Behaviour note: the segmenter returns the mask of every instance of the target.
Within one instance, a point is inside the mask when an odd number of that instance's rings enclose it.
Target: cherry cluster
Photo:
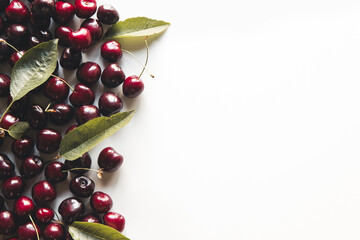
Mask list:
[[[74,3],[51,0],[32,0],[28,2],[4,0],[0,0],[0,63],[9,62],[12,68],[28,49],[42,42],[49,41],[54,37],[59,39],[59,45],[64,47],[56,69],[50,78],[43,84],[13,104],[9,91],[11,79],[6,73],[0,73],[0,97],[8,97],[9,110],[0,118],[0,128],[5,131],[18,121],[27,121],[35,133],[33,137],[28,135],[12,140],[11,150],[17,159],[15,163],[6,154],[0,153],[0,181],[2,179],[0,201],[0,234],[17,237],[7,239],[36,239],[40,238],[53,240],[72,239],[66,227],[76,221],[81,221],[106,224],[121,232],[124,228],[125,221],[123,216],[115,212],[110,212],[113,202],[109,195],[100,191],[95,191],[95,182],[85,174],[90,170],[97,171],[99,178],[102,173],[115,171],[122,165],[123,157],[111,147],[103,148],[98,157],[99,170],[90,169],[92,164],[91,156],[87,153],[73,161],[55,159],[45,159],[34,154],[34,147],[41,153],[53,154],[58,151],[62,136],[56,126],[67,127],[65,134],[90,120],[102,116],[109,116],[122,110],[123,103],[118,95],[110,91],[105,92],[99,97],[98,106],[94,106],[95,94],[91,88],[96,86],[100,78],[105,88],[115,88],[121,85],[124,96],[131,98],[136,97],[143,91],[144,85],[139,76],[126,77],[118,62],[124,53],[118,41],[110,40],[103,43],[100,52],[102,57],[109,63],[104,70],[95,62],[82,62],[82,54],[102,39],[104,32],[103,25],[110,25],[119,21],[119,15],[115,8],[106,4],[98,7],[95,0],[75,0]],[[69,189],[74,196],[63,200],[58,207],[57,212],[50,207],[50,203],[57,197],[56,185],[68,179],[69,171],[72,175],[69,184]],[[68,70],[76,70],[76,77],[79,82],[73,89],[63,77],[57,76],[59,67]],[[32,185],[30,198],[24,195],[27,180],[40,176],[43,172],[44,178]],[[48,98],[50,104],[46,107],[32,102],[32,95],[36,96],[41,94]],[[75,15],[83,21],[79,30],[75,31],[67,25],[73,20]],[[89,198],[91,212],[85,213],[84,199]],[[48,28],[53,20],[56,27],[53,34]],[[68,126],[75,116],[77,124]],[[9,137],[0,137],[0,144]],[[91,17],[96,13],[96,19]]]

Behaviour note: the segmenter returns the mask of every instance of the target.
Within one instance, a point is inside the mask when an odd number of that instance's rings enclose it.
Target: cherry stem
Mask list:
[[[6,113],[8,112],[12,105],[15,101],[13,99],[11,102],[5,110],[0,119],[0,123],[2,121]]]
[[[29,217],[35,229],[36,235],[37,235],[37,239],[40,240],[40,238],[37,228],[33,219],[29,213]]]
[[[149,49],[147,41],[147,35],[144,40],[145,42],[147,53],[145,62],[144,66],[145,64],[144,68],[143,68],[141,73],[139,74],[138,78],[139,80],[145,70],[147,65],[149,54]]]
[[[50,75],[53,77],[59,78],[62,82],[63,81],[73,92],[74,90],[70,84],[64,79],[60,77],[53,74]]]
[[[103,170],[101,167],[99,170],[87,168],[83,168],[79,167],[80,168],[74,168],[66,170],[61,171],[64,172],[68,172],[74,170],[85,170],[92,171],[96,172],[99,179],[102,179]]]
[[[3,42],[9,46],[14,50],[19,53],[19,50],[9,43],[3,39],[0,39],[0,42]]]

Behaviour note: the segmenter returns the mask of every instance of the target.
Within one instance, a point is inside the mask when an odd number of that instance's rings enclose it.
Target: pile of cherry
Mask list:
[[[67,70],[76,70],[76,76],[79,82],[73,89],[63,78],[57,76],[58,68],[45,83],[12,105],[10,111],[4,115],[0,123],[0,128],[7,129],[17,121],[27,121],[35,133],[34,137],[24,136],[20,139],[0,138],[1,143],[5,140],[12,141],[11,151],[17,157],[16,162],[0,152],[0,181],[2,179],[0,201],[0,233],[11,239],[37,239],[37,233],[44,239],[72,239],[65,226],[77,221],[82,221],[105,224],[120,231],[124,230],[125,221],[123,216],[115,212],[110,212],[113,204],[111,197],[106,193],[95,190],[95,182],[86,175],[92,164],[91,156],[86,153],[75,161],[47,159],[34,155],[35,145],[39,152],[47,154],[56,153],[63,135],[54,128],[48,127],[48,120],[55,126],[65,126],[70,124],[74,117],[78,125],[70,125],[65,133],[94,118],[101,116],[109,116],[121,110],[123,106],[122,99],[113,92],[104,92],[99,98],[98,107],[94,105],[95,95],[91,87],[98,83],[99,78],[106,88],[115,88],[121,85],[125,97],[137,97],[145,87],[138,76],[126,77],[120,66],[116,63],[122,56],[122,50],[118,41],[106,41],[101,46],[101,55],[109,64],[103,71],[96,62],[82,62],[82,54],[103,37],[103,24],[108,25],[116,23],[119,19],[119,13],[110,5],[98,6],[95,0],[75,0],[74,4],[67,2],[48,0],[35,0],[28,2],[0,0],[0,31],[3,35],[0,39],[0,63],[9,62],[12,67],[26,50],[42,42],[57,38],[64,48],[58,65]],[[123,157],[111,147],[106,147],[98,156],[99,173],[116,171],[123,163]],[[66,181],[71,171],[69,189],[74,196],[61,201],[57,211],[62,216],[56,219],[56,210],[51,209],[49,204],[57,197],[56,184]],[[0,97],[8,97],[8,103],[12,101],[9,92],[10,76],[0,72]],[[46,107],[32,103],[30,94],[44,94],[51,104]],[[79,30],[75,31],[67,26],[74,18],[75,13],[78,18],[84,19]],[[38,176],[41,180],[29,187],[25,182]],[[84,199],[89,202],[92,212],[85,213]],[[52,21],[57,25],[53,35],[48,29]],[[24,191],[31,186],[31,197],[24,196]],[[96,12],[96,18],[91,18]],[[16,164],[21,166],[16,170]]]

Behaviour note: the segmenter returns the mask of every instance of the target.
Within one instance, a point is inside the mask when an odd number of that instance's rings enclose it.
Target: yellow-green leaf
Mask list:
[[[16,139],[20,139],[23,135],[29,128],[29,123],[27,122],[18,122],[14,124],[7,130],[7,131],[11,137],[15,138]]]
[[[81,222],[75,221],[74,223],[69,226],[69,232],[74,240],[129,240],[129,239],[113,228],[110,227],[103,224],[97,223]]]

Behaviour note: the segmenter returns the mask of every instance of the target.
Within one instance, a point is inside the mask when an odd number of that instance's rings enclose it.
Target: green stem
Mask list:
[[[35,223],[30,214],[29,213],[29,217],[35,229],[36,235],[37,235],[37,239],[40,240],[40,237],[36,226]]]
[[[149,54],[149,49],[147,41],[147,35],[145,38],[145,42],[147,53],[145,62],[144,67],[142,70],[142,71],[138,77],[139,80],[144,71],[147,65]]]
[[[15,101],[13,99],[11,102],[5,110],[0,119],[0,123],[2,121],[6,113],[8,112],[12,105]]]
[[[58,78],[64,82],[73,92],[74,90],[70,84],[64,79],[60,77],[53,74],[50,75],[53,77],[54,77]]]

